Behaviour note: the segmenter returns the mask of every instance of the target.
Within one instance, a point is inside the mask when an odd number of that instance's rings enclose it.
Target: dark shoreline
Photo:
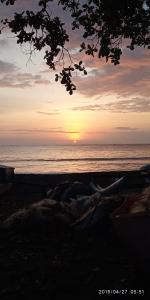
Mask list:
[[[99,297],[98,290],[127,290],[127,295],[130,295],[132,289],[140,290],[144,289],[146,294],[150,296],[149,286],[145,279],[138,269],[138,265],[135,265],[118,239],[112,227],[105,223],[97,232],[75,233],[69,230],[57,232],[55,229],[41,233],[37,232],[24,234],[12,232],[7,234],[0,232],[0,238],[1,242],[0,251],[0,263],[1,267],[0,276],[1,287],[0,296],[2,300],[35,298],[44,299],[55,299],[66,298],[71,300],[78,299],[94,299]],[[0,219],[3,220],[12,213],[19,209],[44,198],[46,194],[47,189],[61,182],[68,181],[72,182],[78,180],[87,183],[91,180],[105,187],[116,179],[126,175],[129,179],[124,189],[125,192],[143,188],[143,183],[139,171],[112,171],[110,172],[76,173],[62,174],[15,174],[12,187],[9,192],[0,197]]]
[[[25,182],[29,182],[31,181],[35,183],[41,183],[44,185],[48,184],[53,185],[57,184],[64,181],[81,181],[87,183],[92,180],[99,183],[103,184],[105,185],[110,183],[108,182],[112,182],[117,178],[119,178],[123,176],[129,176],[134,184],[137,184],[134,180],[136,177],[140,185],[139,179],[141,178],[140,173],[140,171],[134,170],[130,171],[126,170],[128,171],[110,171],[94,172],[64,173],[51,173],[45,174],[40,173],[36,174],[32,173],[15,173],[14,181],[19,183],[25,181]]]
[[[98,184],[103,187],[105,187],[113,183],[117,179],[121,178],[122,176],[126,176],[128,179],[122,189],[124,193],[143,188],[145,184],[144,183],[139,171],[111,171],[109,172],[90,172],[82,173],[48,174],[14,174],[14,177],[12,181],[12,186],[10,190],[4,194],[0,196],[0,221],[5,219],[11,214],[15,212],[19,209],[23,208],[33,203],[41,200],[47,197],[47,191],[52,188],[54,188],[58,184],[65,182],[70,182],[79,181],[83,182],[87,184],[92,181]]]

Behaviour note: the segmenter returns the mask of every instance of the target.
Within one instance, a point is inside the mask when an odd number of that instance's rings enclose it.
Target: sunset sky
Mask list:
[[[29,46],[27,45],[21,47],[16,44],[16,40],[9,31],[4,34],[0,35],[0,145],[19,145],[62,144],[79,143],[83,144],[92,143],[150,143],[150,74],[149,51],[142,48],[138,48],[133,52],[125,48],[126,41],[123,47],[123,54],[120,66],[114,66],[110,63],[105,63],[105,60],[94,59],[86,56],[79,56],[77,49],[79,46],[79,38],[80,34],[72,32],[70,43],[68,46],[74,58],[82,58],[87,68],[88,76],[75,75],[74,81],[77,85],[77,90],[72,97],[66,91],[64,87],[54,81],[54,73],[48,69],[43,58],[44,52],[33,54],[31,61],[28,54]],[[25,9],[34,7],[35,1],[24,1],[18,0],[18,4]],[[0,18],[10,14],[10,10],[15,8],[7,8],[0,4]]]

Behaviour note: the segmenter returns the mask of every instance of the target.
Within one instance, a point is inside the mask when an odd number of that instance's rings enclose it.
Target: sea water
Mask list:
[[[0,165],[7,165],[11,166],[15,168],[15,173],[58,173],[81,172],[92,172],[124,170],[138,170],[142,165],[150,163],[150,144],[130,145],[76,145],[61,145],[39,146],[0,146]]]

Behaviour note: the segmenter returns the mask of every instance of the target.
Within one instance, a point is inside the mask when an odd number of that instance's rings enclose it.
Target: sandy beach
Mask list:
[[[0,295],[0,299],[23,299],[40,297],[42,299],[58,299],[66,297],[70,299],[93,299],[100,296],[101,293],[107,293],[110,289],[114,294],[117,289],[121,293],[132,293],[132,289],[141,290],[145,290],[145,293],[150,294],[147,281],[140,272],[129,256],[118,238],[114,229],[110,222],[106,222],[103,226],[95,231],[78,233],[73,231],[69,228],[59,231],[52,228],[43,232],[29,232],[24,234],[17,232],[1,232],[0,261],[1,268],[0,275],[1,288]],[[87,183],[92,179],[95,183],[99,183],[104,187],[112,183],[116,179],[123,175],[128,175],[128,181],[122,192],[125,193],[133,193],[142,189],[144,185],[138,172],[127,172],[110,172],[75,174],[38,175],[30,174],[15,174],[11,189],[7,192],[0,196],[0,220],[3,221],[14,212],[46,197],[47,190],[56,186],[56,184],[66,181],[72,182],[77,180]]]

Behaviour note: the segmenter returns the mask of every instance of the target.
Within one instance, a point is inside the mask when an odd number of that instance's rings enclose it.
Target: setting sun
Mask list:
[[[75,144],[76,143],[83,138],[83,134],[85,131],[85,125],[83,125],[87,122],[84,122],[83,117],[79,112],[70,112],[69,115],[67,114],[64,115],[64,127],[67,134],[67,138]]]
[[[80,139],[80,133],[78,132],[76,133],[72,133],[70,134],[70,138],[73,142],[75,145]]]

